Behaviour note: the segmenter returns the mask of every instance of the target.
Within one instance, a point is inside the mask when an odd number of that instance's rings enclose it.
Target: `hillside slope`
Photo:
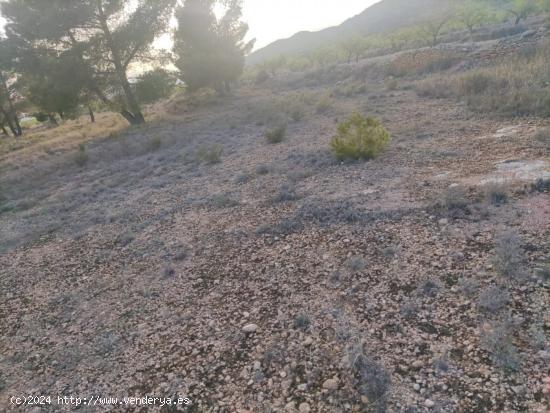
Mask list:
[[[255,52],[249,56],[248,61],[251,65],[282,54],[295,54],[320,47],[324,45],[355,34],[365,35],[386,32],[416,24],[426,20],[436,14],[444,12],[450,3],[446,0],[383,0],[368,8],[358,15],[347,20],[340,25],[315,32],[300,32],[289,38],[279,40]]]

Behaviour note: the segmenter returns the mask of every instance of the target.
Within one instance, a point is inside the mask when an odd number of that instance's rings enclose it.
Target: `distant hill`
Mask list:
[[[347,20],[340,25],[315,32],[300,32],[289,38],[276,41],[265,47],[251,54],[248,58],[248,63],[253,64],[284,54],[297,54],[323,46],[353,35],[364,35],[387,32],[400,28],[417,24],[434,16],[445,12],[452,0],[382,0],[359,14]]]

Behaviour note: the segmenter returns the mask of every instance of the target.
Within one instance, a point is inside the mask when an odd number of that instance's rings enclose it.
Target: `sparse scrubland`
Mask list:
[[[550,269],[550,104],[548,27],[540,8],[506,22],[487,15],[475,3],[441,25],[424,23],[382,35],[338,41],[331,48],[281,57],[248,68],[240,79],[238,64],[229,71],[192,72],[193,67],[211,67],[221,56],[212,41],[209,54],[194,54],[183,29],[177,35],[178,70],[196,75],[186,79],[187,87],[175,85],[174,74],[156,71],[137,80],[142,86],[135,88],[144,122],[130,122],[117,106],[95,105],[93,124],[83,94],[74,114],[24,125],[21,136],[0,137],[0,325],[1,329],[0,410],[9,412],[11,395],[60,395],[114,397],[188,397],[192,405],[169,408],[135,406],[122,411],[257,412],[546,412],[550,398],[549,295]],[[237,36],[235,51],[244,57],[250,46]],[[181,8],[176,14],[181,21],[196,21]],[[69,406],[44,406],[44,411],[71,411]]]

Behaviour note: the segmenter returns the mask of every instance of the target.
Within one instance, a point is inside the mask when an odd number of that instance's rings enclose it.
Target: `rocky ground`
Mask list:
[[[423,99],[405,85],[389,90],[380,72],[367,66],[344,66],[329,78],[307,79],[283,75],[261,86],[245,85],[230,96],[182,110],[172,121],[149,124],[88,145],[86,167],[75,165],[75,153],[47,153],[29,161],[15,152],[4,166],[4,179],[16,193],[0,215],[0,315],[1,332],[0,409],[10,411],[9,397],[28,395],[189,397],[191,407],[80,406],[78,411],[311,412],[547,412],[550,394],[549,306],[550,212],[548,143],[537,138],[547,123],[539,119],[504,120],[475,114],[456,101]],[[337,163],[328,151],[336,122],[354,110],[379,117],[392,134],[391,146],[378,159],[364,163]],[[329,108],[315,109],[318,96],[356,76],[367,86],[337,97]],[[267,145],[263,134],[272,122],[290,114],[286,140],[278,145]],[[75,407],[54,405],[17,411],[73,411]],[[220,162],[204,154],[223,146]],[[286,105],[297,100],[303,105],[285,114]]]

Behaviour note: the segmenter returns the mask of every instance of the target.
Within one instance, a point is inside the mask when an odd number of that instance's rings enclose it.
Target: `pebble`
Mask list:
[[[419,391],[421,387],[420,386],[418,383],[415,383],[413,386],[413,387],[415,391]]]
[[[295,403],[293,400],[285,405],[285,411],[290,412],[296,411],[295,410]]]
[[[329,390],[336,390],[338,387],[338,381],[335,379],[327,379],[323,384],[323,388]]]
[[[304,402],[299,405],[299,412],[302,413],[309,413],[311,410],[311,408],[309,404],[305,402]]]
[[[253,333],[257,331],[258,330],[258,326],[255,324],[246,324],[242,329],[243,332],[248,333]]]
[[[435,404],[432,400],[428,399],[426,399],[424,404],[425,404],[426,407],[430,408],[434,406]]]
[[[422,367],[424,363],[420,360],[417,360],[411,364],[412,367],[416,369],[418,369]]]

